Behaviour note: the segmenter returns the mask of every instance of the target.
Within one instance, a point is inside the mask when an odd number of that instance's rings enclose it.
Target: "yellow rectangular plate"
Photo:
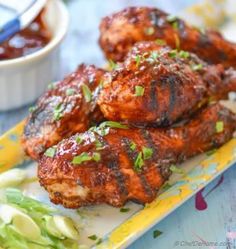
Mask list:
[[[173,183],[172,187],[159,195],[156,200],[144,207],[137,204],[129,203],[125,206],[131,210],[126,213],[121,213],[119,209],[104,205],[100,205],[92,207],[81,208],[78,212],[61,208],[61,211],[70,216],[82,227],[81,232],[81,238],[80,243],[92,246],[92,243],[86,238],[94,233],[103,239],[103,243],[98,246],[93,246],[99,248],[123,248],[127,246],[141,235],[187,200],[203,187],[231,166],[236,160],[236,139],[233,139],[219,149],[211,156],[201,155],[190,160],[181,165],[185,173],[184,175],[173,175],[170,181]],[[18,165],[21,167],[26,167],[31,174],[36,175],[36,164],[31,162],[25,162],[25,159],[20,142],[20,137],[23,127],[23,123],[21,123],[0,138],[0,171],[4,171]],[[38,183],[29,183],[22,186],[22,188],[26,194],[49,204],[47,193],[40,187]]]

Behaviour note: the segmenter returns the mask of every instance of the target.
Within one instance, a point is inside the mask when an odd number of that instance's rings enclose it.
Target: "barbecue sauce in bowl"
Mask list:
[[[39,50],[48,44],[51,38],[51,34],[47,28],[43,19],[43,11],[42,11],[29,26],[15,34],[7,40],[0,44],[0,60],[7,60],[16,58],[28,55],[33,53]]]

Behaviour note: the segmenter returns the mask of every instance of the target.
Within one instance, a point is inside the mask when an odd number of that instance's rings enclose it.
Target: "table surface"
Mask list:
[[[147,232],[129,247],[129,249],[147,249],[194,248],[209,249],[224,248],[231,249],[236,248],[236,183],[236,172],[234,165],[225,173],[223,178],[217,179],[206,187],[203,192],[208,207],[200,212],[195,206],[196,195],[161,222]],[[68,6],[71,21],[69,31],[67,37],[62,45],[61,54],[61,72],[57,79],[59,79],[69,72],[73,71],[78,65],[83,62],[102,66],[105,61],[97,43],[99,19],[115,10],[120,10],[126,6],[133,5],[141,5],[158,6],[172,13],[176,13],[188,4],[197,1],[191,0],[178,0],[178,5],[173,5],[173,0],[115,0],[111,1],[107,0],[73,0],[65,2]],[[26,116],[30,105],[18,109],[0,113],[0,134],[12,127]],[[163,233],[154,239],[153,234],[153,230],[158,230]]]

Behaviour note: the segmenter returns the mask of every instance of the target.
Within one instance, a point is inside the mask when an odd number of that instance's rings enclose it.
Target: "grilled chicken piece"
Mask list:
[[[72,135],[78,132],[82,132],[88,129],[92,121],[93,122],[98,122],[104,119],[96,103],[97,95],[100,89],[99,85],[105,72],[104,70],[98,69],[94,66],[86,66],[82,64],[78,67],[77,71],[69,75],[62,81],[51,86],[51,89],[44,93],[39,99],[34,109],[27,118],[22,139],[23,146],[27,155],[34,159],[38,159],[43,152],[49,147],[57,143],[64,138]]]
[[[140,42],[135,45],[128,55],[124,63],[119,63],[116,69],[106,79],[98,99],[98,103],[104,115],[108,120],[121,121],[138,126],[166,126],[171,124],[185,115],[191,114],[210,99],[221,99],[227,96],[228,92],[236,90],[236,71],[229,69],[225,72],[222,65],[209,65],[201,60],[196,55],[183,51],[172,50],[168,47],[162,47],[153,42]]]
[[[178,127],[166,129],[150,128],[145,130],[136,128],[132,129],[118,123],[109,121],[104,123],[98,127],[84,133],[75,135],[67,139],[63,140],[55,147],[51,149],[50,155],[43,155],[39,162],[38,174],[41,185],[48,191],[52,202],[63,205],[68,208],[77,208],[86,205],[105,203],[118,207],[124,205],[126,201],[131,200],[143,204],[153,201],[159,189],[168,178],[171,173],[170,169],[170,165],[179,163],[194,155],[222,145],[230,139],[236,126],[236,116],[226,108],[217,103],[211,105],[202,111],[186,124]]]
[[[99,43],[107,58],[116,61],[122,61],[127,53],[134,44],[139,41],[153,41],[159,39],[163,39],[170,47],[174,48],[179,47],[183,50],[190,51],[197,54],[199,57],[212,64],[222,63],[226,67],[236,67],[236,45],[224,39],[221,34],[215,31],[208,30],[204,32],[194,27],[189,26],[182,20],[155,8],[145,7],[129,7],[119,12],[104,18],[103,19],[100,25],[100,36]]]

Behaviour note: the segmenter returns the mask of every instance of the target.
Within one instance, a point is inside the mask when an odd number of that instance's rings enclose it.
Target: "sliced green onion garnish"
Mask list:
[[[54,156],[56,152],[56,147],[52,147],[48,148],[45,152],[44,155],[48,157],[52,157],[50,158],[54,157]]]
[[[136,148],[138,146],[132,141],[130,143],[130,148],[133,152]]]
[[[145,33],[146,35],[150,35],[154,34],[155,30],[154,27],[149,27],[145,29]]]
[[[100,127],[101,126],[97,127],[96,126],[92,127],[88,130],[94,132],[101,136],[105,136],[105,135],[109,134],[110,128],[108,127],[104,127],[106,126]]]
[[[53,220],[57,229],[61,232],[60,233],[64,235],[64,236],[73,240],[78,240],[79,236],[79,234],[73,222],[69,217],[65,217],[60,215],[55,215],[54,217],[53,215]]]
[[[183,170],[179,168],[174,165],[171,165],[170,170],[174,173],[180,174],[184,174],[184,171]]]
[[[160,236],[163,232],[162,232],[158,230],[154,230],[153,233],[153,238],[156,238]]]
[[[69,89],[66,89],[66,95],[69,96],[76,94],[75,93],[75,89],[71,88],[67,88]]]
[[[216,149],[212,149],[212,150],[206,152],[205,154],[208,156],[210,156],[214,154],[217,150]]]
[[[135,96],[143,96],[144,95],[144,91],[145,91],[144,87],[140,86],[135,86]]]
[[[215,128],[216,126],[216,132],[219,133],[223,132],[224,129],[224,125],[223,121],[217,121],[216,124]]]
[[[94,241],[98,239],[97,235],[93,234],[94,235],[88,236],[89,239]]]
[[[37,107],[33,106],[29,108],[29,112],[31,112],[31,113],[35,111],[37,109],[35,108]]]
[[[92,157],[85,152],[84,152],[79,155],[74,157],[72,161],[73,164],[81,164],[83,162],[92,160]]]
[[[179,25],[177,21],[173,22],[172,25],[173,29],[178,30]]]
[[[102,123],[101,123],[99,127],[102,128],[107,127],[114,128],[126,129],[130,128],[126,125],[122,124],[118,122],[112,121],[106,121]]]
[[[48,233],[58,238],[59,238],[63,239],[64,237],[60,231],[57,227],[54,221],[53,216],[49,215],[45,215],[44,217],[43,215],[43,219],[45,222],[45,226]]]
[[[190,55],[189,52],[181,50],[179,53],[179,56],[182,58],[189,58]]]
[[[14,228],[19,234],[28,239],[37,240],[40,236],[41,232],[39,227],[31,217],[25,213],[21,211],[21,210],[9,205],[3,204],[0,208],[0,217],[6,225],[11,223]]]
[[[75,140],[76,140],[77,144],[81,144],[83,140],[83,138],[79,135],[78,135]]]
[[[100,245],[102,243],[102,239],[100,238],[99,238],[96,243],[96,245]]]
[[[139,152],[138,156],[137,156],[135,161],[134,164],[134,168],[137,172],[138,171],[143,167],[144,163],[144,161],[142,157],[142,152]]]
[[[31,212],[33,211],[38,212],[44,214],[51,214],[56,212],[57,210],[54,208],[40,202],[29,197],[23,195],[21,191],[17,189],[13,188],[7,188],[5,193],[7,200],[8,203],[13,204],[19,206],[19,207]]]
[[[100,153],[96,152],[95,152],[91,155],[90,155],[86,152],[84,152],[79,155],[74,157],[72,161],[73,164],[78,165],[86,161],[90,161],[92,160],[97,162],[101,160],[101,156]]]
[[[158,45],[162,46],[166,45],[166,41],[162,39],[156,39],[155,41]]]
[[[100,153],[96,152],[94,152],[92,156],[92,160],[93,160],[97,162],[101,160],[101,156]]]
[[[169,183],[168,182],[164,183],[164,185],[162,185],[161,189],[162,191],[166,191],[172,187],[173,186]]]
[[[153,152],[152,148],[144,147],[142,148],[143,156],[144,160],[147,160],[151,158],[153,154]]]
[[[64,108],[62,104],[63,103],[60,103],[54,108],[53,113],[53,119],[56,121],[60,120],[63,116],[63,112]]]
[[[191,66],[192,70],[197,71],[203,69],[203,65],[201,64],[195,64]]]
[[[177,50],[170,50],[172,51],[168,51],[170,52],[168,53],[171,58],[175,58],[177,56],[178,52]]]
[[[136,63],[136,67],[138,67],[141,61],[141,56],[140,55],[136,55],[135,58]]]
[[[90,102],[92,99],[92,94],[89,88],[86,84],[83,84],[82,87],[83,94],[86,102]]]
[[[49,91],[50,90],[55,89],[55,85],[56,87],[55,83],[50,83],[48,86]]]
[[[15,168],[17,169],[12,169],[7,171],[0,174],[0,188],[13,187],[17,186],[23,182],[26,178],[26,171],[23,169],[19,169]]]
[[[95,141],[95,145],[97,150],[101,150],[103,146],[103,145],[97,138]]]
[[[124,208],[120,208],[120,212],[123,213],[129,212],[130,210],[130,208],[126,208],[122,207]]]
[[[157,51],[153,51],[150,53],[150,57],[146,59],[148,62],[153,63],[156,61],[158,60],[156,59],[160,56],[159,55]]]
[[[0,204],[0,245],[4,248],[20,248],[18,249],[34,248],[43,249],[56,248],[67,249],[78,248],[78,232],[75,228],[71,219],[57,214],[59,211],[38,201],[23,195],[21,191],[16,189],[7,189],[0,197],[0,202],[5,204]]]

